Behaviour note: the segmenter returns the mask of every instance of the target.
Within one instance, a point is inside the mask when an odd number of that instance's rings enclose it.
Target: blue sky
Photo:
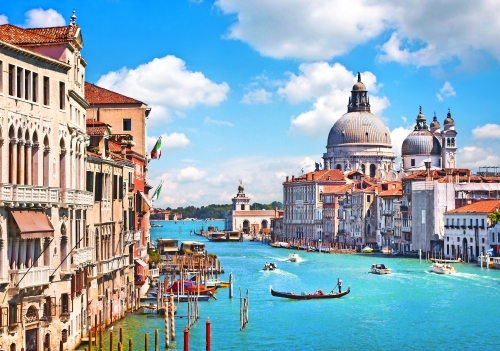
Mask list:
[[[310,171],[325,151],[328,133],[334,122],[346,112],[349,93],[359,70],[369,90],[372,109],[389,127],[395,154],[399,155],[402,141],[412,129],[420,104],[429,122],[435,113],[442,124],[450,107],[458,133],[458,166],[476,170],[481,166],[499,166],[500,126],[497,120],[497,83],[500,79],[498,35],[500,31],[500,1],[415,0],[402,2],[375,0],[344,1],[326,0],[267,0],[63,1],[24,1],[20,2],[9,1],[0,3],[0,23],[9,23],[25,27],[36,27],[68,24],[73,8],[84,39],[83,57],[87,60],[86,80],[143,101],[153,108],[148,123],[148,145],[150,149],[160,134],[163,139],[162,159],[149,162],[150,183],[155,187],[162,179],[165,183],[157,206],[171,207],[231,202],[241,178],[252,201],[264,203],[282,199],[282,182],[286,177]]]

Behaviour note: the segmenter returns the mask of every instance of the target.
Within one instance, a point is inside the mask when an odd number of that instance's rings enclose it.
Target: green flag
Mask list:
[[[156,200],[157,198],[158,200],[161,191],[162,185],[163,184],[160,184],[157,189],[153,195],[152,200],[154,200],[155,198],[156,195]]]

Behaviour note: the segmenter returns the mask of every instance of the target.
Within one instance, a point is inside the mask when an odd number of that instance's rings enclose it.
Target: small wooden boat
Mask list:
[[[201,285],[197,287],[196,283],[190,280],[186,280],[182,283],[180,280],[176,280],[170,287],[168,287],[166,291],[176,294],[183,291],[186,293],[203,295],[214,294],[216,289],[215,287],[208,287]]]
[[[287,298],[292,299],[301,300],[320,299],[339,298],[346,295],[350,293],[350,285],[347,290],[343,292],[339,293],[331,292],[326,294],[319,290],[314,293],[306,293],[296,294],[293,292],[282,292],[274,291],[271,287],[271,295],[277,297]]]
[[[299,260],[299,255],[295,253],[293,253],[288,256],[288,261],[293,262],[297,262],[298,258]]]
[[[371,267],[371,273],[378,274],[392,274],[392,269],[388,268],[383,264],[373,264]]]
[[[373,252],[373,248],[372,248],[368,246],[367,246],[360,251],[363,253],[371,253]]]
[[[456,273],[456,271],[454,267],[448,264],[442,263],[432,263],[434,264],[430,266],[432,272],[439,274],[451,274]]]
[[[191,299],[197,298],[199,302],[200,301],[207,301],[211,298],[216,299],[214,295],[212,294],[189,295],[183,294],[174,294],[174,300],[180,302],[187,302]],[[165,294],[162,296],[167,297],[171,296],[169,295],[171,294]]]

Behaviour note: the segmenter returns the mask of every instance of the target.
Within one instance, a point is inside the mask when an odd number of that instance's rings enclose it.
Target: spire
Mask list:
[[[70,18],[70,26],[72,26],[76,25],[76,10],[73,10],[72,16]]]
[[[358,80],[356,81],[361,82],[361,76],[359,71],[357,76],[358,78]]]
[[[419,114],[417,115],[416,122],[415,130],[427,129],[426,118],[424,114],[422,112],[422,108],[420,105],[419,110]]]
[[[354,84],[351,92],[351,96],[349,100],[348,107],[348,112],[370,112],[370,104],[368,99],[366,86],[361,82],[361,75],[359,71],[357,74],[357,82]]]

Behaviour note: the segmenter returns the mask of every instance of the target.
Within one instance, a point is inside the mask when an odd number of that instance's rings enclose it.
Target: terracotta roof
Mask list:
[[[344,184],[342,185],[334,185],[328,186],[330,185],[325,186],[324,189],[323,194],[339,194],[344,195],[347,191],[351,190],[352,186],[351,184]]]
[[[101,136],[105,135],[109,128],[108,124],[103,123],[103,122],[92,119],[87,119],[86,122],[86,130],[88,135],[93,136]]]
[[[122,147],[121,149],[121,144],[110,140],[108,142],[109,149],[112,153],[113,152],[121,153]]]
[[[342,171],[336,169],[334,170],[322,170],[306,173],[293,179],[293,183],[294,182],[313,181],[313,175],[314,177],[314,181],[344,181],[344,175]],[[291,177],[287,182],[292,182]]]
[[[492,213],[500,209],[500,200],[482,200],[484,201],[479,201],[472,204],[461,207],[453,210],[447,211],[446,214],[463,213]]]
[[[140,101],[112,91],[106,89],[87,82],[85,82],[85,100],[91,104],[144,104]]]
[[[46,28],[33,28],[25,29],[10,24],[0,25],[0,40],[18,46],[27,45],[51,44],[70,41],[73,40],[77,31],[78,27],[77,25],[71,26],[54,27]]]
[[[378,196],[381,197],[398,196],[402,197],[402,189],[400,186],[399,188],[391,189],[378,193]]]

